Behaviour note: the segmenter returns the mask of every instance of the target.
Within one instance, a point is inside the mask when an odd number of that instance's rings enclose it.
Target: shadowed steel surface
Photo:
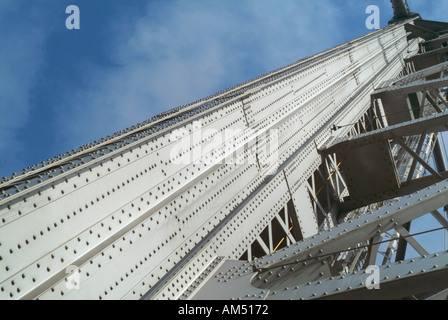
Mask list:
[[[409,17],[410,15],[409,9],[408,8],[404,0],[391,0],[394,12],[394,19],[404,19]]]

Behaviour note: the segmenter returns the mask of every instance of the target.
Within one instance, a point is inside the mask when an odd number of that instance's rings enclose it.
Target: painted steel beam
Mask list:
[[[414,19],[414,24],[419,27],[427,29],[436,32],[447,32],[448,30],[448,23],[444,22],[435,21],[420,19],[416,19],[415,21]]]
[[[413,68],[417,71],[425,69],[431,66],[439,64],[447,61],[448,57],[448,47],[445,47],[438,49],[412,56],[404,59],[405,63],[413,63]]]
[[[446,62],[432,64],[426,68],[422,69],[399,78],[395,79],[388,80],[382,83],[376,90],[373,94],[379,93],[381,89],[385,90],[389,89],[390,90],[394,88],[394,86],[405,85],[411,84],[411,83],[419,81],[430,80],[430,79],[435,80],[431,77],[435,76],[438,78],[442,77],[444,71],[448,70],[448,63]]]
[[[406,31],[413,33],[412,34],[408,39],[412,39],[416,37],[423,38],[421,39],[427,40],[431,40],[439,37],[439,33],[433,31],[425,28],[410,24],[405,25]]]
[[[201,288],[190,298],[195,299],[264,299],[317,299],[321,298],[336,299],[398,299],[412,295],[435,291],[448,287],[447,279],[448,265],[448,252],[431,255],[422,250],[422,257],[399,263],[383,265],[378,271],[381,290],[370,290],[366,288],[367,281],[371,274],[364,271],[341,275],[332,273],[328,260],[347,248],[356,248],[356,244],[365,239],[366,235],[373,238],[391,228],[396,228],[418,217],[448,200],[448,181],[447,180],[374,212],[367,213],[327,231],[288,247],[251,263],[240,261],[221,266],[208,281],[201,284]]]
[[[445,47],[448,42],[448,35],[446,34],[445,34],[435,39],[429,40],[426,41],[421,44],[424,48],[426,51],[430,51],[442,48],[443,47]]]
[[[448,300],[448,289],[444,289],[446,290],[441,290],[440,292],[424,297],[424,300]]]
[[[315,236],[292,245],[268,256],[258,259],[254,264],[254,268],[258,273],[258,277],[254,278],[253,285],[262,288],[277,288],[286,287],[288,282],[293,281],[295,272],[290,269],[299,270],[303,263],[325,255],[332,255],[348,248],[354,248],[366,239],[370,239],[391,229],[404,224],[441,207],[448,203],[448,179],[410,195],[402,198],[398,201],[348,221],[337,226],[327,232],[323,232]]]
[[[287,179],[291,179],[290,175],[292,171],[287,167],[294,168],[293,172],[295,176],[294,179],[302,179],[309,176],[307,175],[303,175],[305,168],[307,173],[313,169],[305,165],[309,163],[312,167],[317,165],[316,170],[318,167],[319,163],[312,159],[319,159],[318,154],[314,152],[312,146],[306,146],[299,149],[300,152],[296,153],[287,164],[285,168],[285,171]],[[172,277],[163,281],[163,287],[160,287],[155,291],[150,292],[147,298],[163,298],[163,294],[168,291],[172,283],[173,285],[177,282],[175,280],[182,274],[179,270],[177,273],[172,275]],[[250,228],[251,224],[246,224],[246,230],[250,230],[251,235],[252,234],[260,233],[268,224],[272,217],[267,216],[263,218],[261,223],[256,224],[255,228]],[[294,190],[293,191],[297,190],[299,183],[293,181],[301,181],[299,180],[288,180],[288,191]],[[247,211],[246,207],[242,207],[242,209],[237,209],[241,212],[236,212],[234,213],[240,215]],[[255,222],[262,216],[253,216]],[[202,251],[209,247],[208,243],[207,245],[200,249]],[[284,198],[284,206],[288,200],[288,198]],[[210,239],[210,247],[215,240]],[[309,227],[313,223],[309,224],[301,224],[303,225]],[[299,166],[295,167],[295,161]],[[185,264],[184,269],[189,265]],[[249,118],[248,116],[248,121],[253,121]],[[319,135],[315,135],[315,137],[319,137]],[[258,198],[258,202],[262,199]],[[254,241],[254,237],[250,242]],[[254,107],[252,103],[251,108]],[[294,164],[294,167],[290,166]],[[305,116],[304,120],[307,119]]]
[[[364,270],[351,274],[347,274],[293,287],[284,288],[271,293],[267,298],[271,300],[327,300],[385,300],[400,299],[408,297],[437,291],[448,287],[448,252],[443,252],[408,260],[393,264],[389,264],[370,270]],[[377,288],[374,287],[376,282]]]
[[[347,212],[371,203],[378,202],[409,194],[422,187],[421,182],[426,181],[430,183],[448,177],[448,172],[437,172],[431,167],[413,150],[402,141],[400,137],[420,135],[420,150],[426,134],[447,131],[448,115],[446,112],[376,130],[355,136],[336,139],[323,146],[320,151],[324,157],[334,153],[341,162],[341,166],[350,195],[340,203],[340,211]],[[405,181],[398,176],[396,164],[391,151],[390,141],[396,142],[414,158],[414,162],[411,166],[409,178]],[[411,179],[417,162],[433,174],[434,179],[425,178]]]
[[[445,87],[448,85],[448,76],[443,78],[434,80],[418,82],[406,85],[399,85],[391,87],[379,89],[374,92],[373,97],[375,98],[381,98],[389,96],[403,95],[412,93],[420,91],[425,91]]]

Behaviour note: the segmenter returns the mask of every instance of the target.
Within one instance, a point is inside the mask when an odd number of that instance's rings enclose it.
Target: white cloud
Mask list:
[[[58,150],[69,150],[149,118],[153,115],[177,106],[189,103],[231,86],[344,42],[368,31],[364,29],[364,11],[359,0],[347,0],[342,3],[328,0],[232,0],[218,1],[200,0],[192,1],[173,0],[160,2],[148,1],[147,10],[138,17],[126,11],[117,13],[112,19],[105,20],[111,41],[108,49],[113,65],[84,63],[76,67],[84,72],[81,82],[67,89],[59,103],[53,104],[58,143],[54,147]],[[41,12],[18,1],[3,1],[0,5],[0,15],[16,18],[10,33],[2,31],[2,41],[7,45],[0,48],[0,79],[5,89],[0,93],[2,113],[7,115],[0,118],[0,151],[4,154],[8,153],[8,159],[20,159],[21,151],[26,142],[17,139],[22,127],[29,119],[30,104],[29,93],[35,81],[34,75],[42,63],[43,44],[49,31],[44,29],[45,21]],[[426,1],[410,0],[411,9],[417,11],[425,5]],[[359,18],[359,28],[353,28],[353,20]],[[383,6],[391,7],[389,0],[382,0]],[[439,4],[447,3],[440,0],[433,0]]]
[[[64,130],[60,143],[76,146],[142,121],[156,114],[181,105],[186,104],[295,61],[309,55],[323,50],[342,42],[344,20],[340,19],[342,12],[335,5],[329,6],[327,1],[306,1],[280,0],[273,1],[247,0],[246,1],[176,1],[164,2],[160,8],[149,2],[146,14],[140,18],[122,16],[111,25],[111,33],[115,38],[110,51],[115,67],[81,66],[84,70],[89,70],[85,80],[85,85],[68,94],[65,103],[58,111],[58,121]]]

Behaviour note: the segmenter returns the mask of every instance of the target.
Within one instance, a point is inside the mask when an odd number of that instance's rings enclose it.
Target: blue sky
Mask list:
[[[0,5],[0,85],[0,178],[145,120],[158,113],[199,99],[369,32],[365,25],[365,8],[372,3],[381,7],[382,26],[386,25],[392,13],[389,0],[183,0],[1,0]],[[410,0],[411,6],[426,18],[443,20],[437,7],[437,3],[447,6],[443,0],[422,1]],[[81,30],[66,30],[66,7],[74,3],[80,8]]]
[[[374,4],[381,8],[381,26],[385,26],[392,15],[390,0],[134,0],[1,0],[0,8],[0,178],[145,120],[166,110],[191,102],[370,32],[365,26],[365,7]],[[420,13],[424,19],[447,21],[443,13],[448,12],[448,0],[408,0],[412,10]],[[65,28],[66,7],[73,4],[80,8],[81,30],[69,30]]]

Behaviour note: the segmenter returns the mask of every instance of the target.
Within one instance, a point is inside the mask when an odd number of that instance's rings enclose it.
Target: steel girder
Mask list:
[[[350,274],[333,277],[318,281],[295,288],[289,288],[279,292],[273,292],[269,299],[276,300],[298,299],[305,300],[323,299],[340,300],[373,300],[398,299],[405,298],[443,289],[448,286],[448,252],[442,252],[418,258],[411,259],[393,264],[387,264],[371,270],[364,270]],[[373,272],[377,272],[378,276],[377,281],[377,289],[373,280],[368,280],[372,276]]]
[[[323,232],[248,264],[244,263],[229,262],[231,268],[225,265],[192,298],[201,299],[215,291],[218,298],[249,299],[294,299],[298,298],[311,299],[315,298],[346,299],[366,298],[395,299],[438,290],[446,288],[446,270],[448,259],[445,252],[428,257],[428,253],[407,230],[406,226],[413,220],[431,211],[444,229],[448,222],[435,210],[446,205],[447,197],[441,195],[447,187],[447,180],[428,188],[407,196],[385,207],[380,208],[373,220],[367,215],[361,215],[329,230],[330,236]],[[366,253],[364,267],[369,263],[374,263],[380,241],[389,229],[395,230],[397,237],[390,243],[395,243],[404,239],[423,257],[414,265],[414,259],[407,262],[400,261],[397,265],[388,264],[380,269],[386,275],[383,279],[383,291],[371,291],[366,288],[365,275],[358,276],[356,272],[359,256]],[[440,65],[403,77],[397,81],[390,81],[379,94],[408,94],[422,89],[426,92],[432,90],[446,87],[445,79],[433,80],[442,76],[447,65]],[[400,147],[408,152],[433,174],[437,178],[430,181],[426,177],[420,178],[431,185],[445,174],[433,171],[411,148],[397,138],[401,135],[415,134],[415,132],[394,132],[395,126],[375,131],[364,135],[368,137],[380,136],[382,132],[387,132],[391,135],[382,139],[396,141]],[[428,93],[425,97],[439,115],[432,116],[441,119],[440,128],[429,126],[425,131],[417,124],[422,124],[426,119],[413,120],[415,129],[420,136],[417,149],[421,152],[426,132],[446,129],[446,119],[440,114],[442,111],[437,102]],[[347,271],[335,267],[342,253],[350,253],[356,257]],[[356,138],[363,139],[362,135],[346,139],[348,144],[357,144]],[[408,178],[412,179],[416,164],[414,160]],[[395,127],[408,129],[407,124],[400,124]],[[422,188],[425,185],[419,185],[408,193]],[[230,288],[238,283],[232,295]],[[445,98],[438,94],[442,105]],[[431,264],[436,258],[440,264]],[[391,90],[390,84],[399,86]],[[344,125],[338,125],[336,129],[344,128]],[[412,264],[410,268],[402,264]],[[336,171],[340,166],[333,165]],[[197,288],[193,286],[191,293]],[[379,212],[386,213],[383,217]],[[431,152],[428,147],[426,153]],[[434,197],[438,193],[441,197]],[[335,280],[336,274],[339,279]]]
[[[182,299],[190,299],[207,300],[212,296],[218,299],[243,300],[374,300],[399,299],[422,295],[428,292],[436,292],[448,286],[448,252],[441,252],[418,258],[388,264],[369,270],[363,270],[349,274],[324,277],[314,281],[300,284],[290,283],[288,287],[274,290],[261,289],[248,285],[251,275],[246,265],[240,262],[230,261],[221,265],[214,274],[210,275],[207,282],[200,289],[193,284],[188,290],[189,294],[182,297]],[[424,299],[446,299],[446,290],[432,295]],[[374,280],[375,272],[377,276]],[[230,296],[231,291],[234,295]]]
[[[302,119],[305,123],[314,118],[313,128],[317,128],[325,115],[323,111],[330,111],[335,116],[328,118],[327,123],[319,128],[314,135],[308,135],[311,139],[300,147],[290,158],[284,160],[280,157],[279,163],[283,163],[271,179],[282,179],[286,177],[285,184],[286,188],[283,199],[273,203],[278,207],[272,207],[270,200],[260,189],[254,194],[257,211],[251,208],[253,202],[251,198],[249,204],[239,208],[235,214],[239,215],[248,213],[244,229],[242,229],[238,222],[233,223],[233,231],[244,230],[250,234],[245,237],[250,245],[255,241],[259,241],[258,236],[266,229],[277,214],[278,210],[283,207],[292,199],[295,206],[299,225],[304,237],[309,237],[318,232],[317,218],[311,210],[304,211],[310,200],[308,189],[302,187],[311,173],[318,169],[321,164],[320,157],[315,147],[315,143],[319,144],[323,142],[330,132],[327,131],[331,123],[343,118],[357,117],[356,112],[364,113],[369,106],[369,97],[364,94],[370,90],[370,84],[362,87],[351,96],[355,99],[345,104],[343,109],[329,110],[329,105],[323,103],[308,116],[303,114]],[[149,292],[144,298],[165,298],[171,286],[175,286],[176,281],[182,274],[179,270],[169,278],[164,279],[163,286]],[[395,64],[390,64],[382,70],[390,76],[394,74],[397,75],[402,66],[397,59]],[[350,50],[349,59],[355,61],[359,57],[354,50]],[[380,73],[370,79],[377,83],[381,82],[380,78],[386,75]],[[355,82],[359,86],[360,80],[365,81],[364,77],[354,76]],[[380,62],[384,57],[378,56],[368,60]],[[268,192],[272,192],[281,185],[279,184],[272,189],[268,183]],[[320,112],[323,117],[315,117],[316,112]],[[206,246],[200,248],[204,251],[211,247]],[[344,94],[342,90],[337,97],[340,98]],[[307,128],[300,133],[306,135]],[[220,241],[220,246],[226,243]],[[256,236],[250,236],[253,232]]]
[[[420,156],[426,136],[448,130],[448,114],[444,112],[427,117],[368,132],[355,136],[337,139],[327,146],[323,146],[320,150],[324,157],[330,154],[335,154],[337,158],[341,160],[341,169],[344,173],[344,177],[350,196],[344,199],[339,208],[340,213],[348,212],[371,203],[387,200],[406,195],[448,177],[448,172],[438,172],[434,169]],[[391,148],[391,143],[396,143],[406,151],[414,160],[410,169],[403,181],[399,175]],[[419,142],[415,151],[402,140],[405,136],[419,136]],[[432,175],[413,179],[417,164],[423,166]]]
[[[332,271],[332,265],[341,253],[359,250],[359,244],[366,239],[373,239],[387,231],[395,228],[399,230],[401,226],[446,204],[448,200],[448,179],[436,184],[374,211],[366,213],[326,231],[294,244],[253,262],[222,262],[202,285],[199,291],[194,284],[188,299],[202,299],[206,298],[227,299],[261,298],[266,299],[314,299],[318,298],[377,299],[401,298],[446,288],[448,284],[446,276],[448,269],[448,252],[429,255],[424,251],[420,258],[383,266],[378,272],[381,276],[378,281],[385,286],[386,290],[368,290],[366,280],[371,275],[364,270],[347,274]],[[442,225],[446,227],[447,221],[438,216]]]
[[[0,248],[0,297],[6,299],[175,299],[195,296],[188,290],[194,286],[201,288],[219,266],[241,258],[256,241],[264,251],[276,251],[270,257],[276,258],[283,249],[275,250],[275,243],[263,243],[270,237],[262,237],[263,231],[272,229],[275,220],[291,249],[301,237],[306,241],[337,229],[335,202],[331,200],[327,209],[319,201],[316,172],[320,172],[324,181],[333,176],[339,179],[338,164],[333,162],[334,172],[327,178],[320,169],[324,164],[318,150],[334,133],[330,128],[339,125],[336,135],[342,136],[350,132],[349,124],[357,122],[369,112],[371,91],[386,80],[397,77],[405,66],[403,60],[407,52],[417,53],[418,39],[408,40],[404,22],[377,31],[184,107],[177,108],[136,126],[3,179],[0,188],[1,243]],[[248,274],[263,266],[264,257],[256,262],[236,262],[235,267],[244,264]],[[301,272],[300,279],[316,277],[315,265]],[[317,274],[331,275],[342,269],[322,266]],[[251,283],[240,279],[237,286],[252,288]],[[358,244],[369,242],[369,237],[357,235]],[[229,296],[234,296],[236,286],[222,291]],[[323,219],[315,214],[318,206],[324,215]],[[369,222],[364,229],[377,233]],[[338,240],[328,245],[346,245]],[[347,190],[339,190],[338,197]],[[254,289],[258,293],[267,289]]]

